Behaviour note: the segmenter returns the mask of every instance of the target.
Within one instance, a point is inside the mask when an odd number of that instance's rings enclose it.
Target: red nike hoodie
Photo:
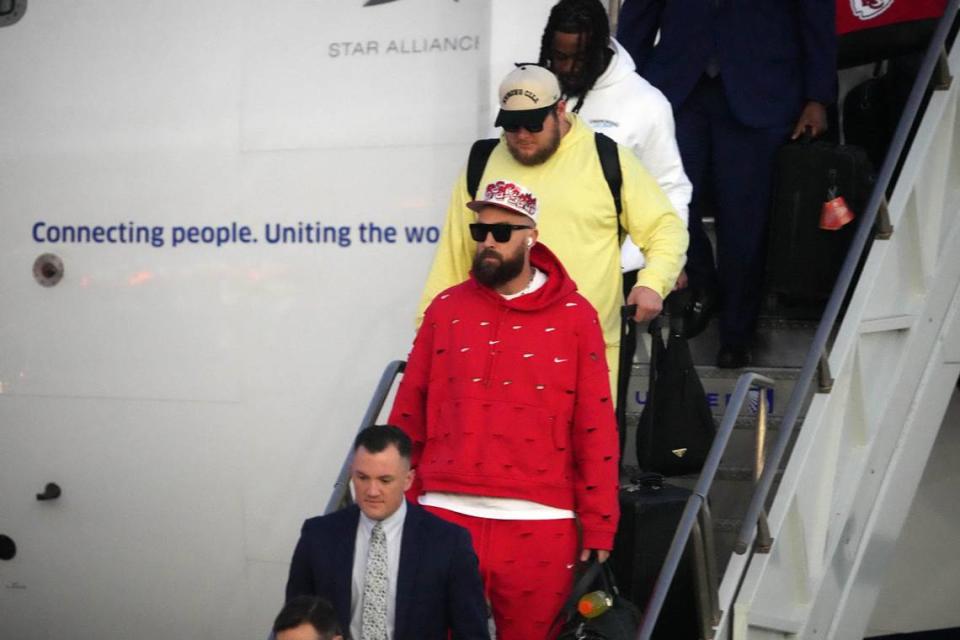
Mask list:
[[[412,462],[423,492],[446,492],[523,499],[574,511],[582,526],[584,548],[611,549],[618,520],[618,441],[602,333],[594,307],[576,291],[576,286],[553,253],[540,242],[531,250],[531,263],[549,277],[538,291],[509,300],[472,278],[439,294],[427,309],[413,346],[389,421],[403,429],[414,442]]]

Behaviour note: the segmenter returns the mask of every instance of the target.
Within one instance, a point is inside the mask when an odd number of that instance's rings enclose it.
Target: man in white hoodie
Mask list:
[[[672,107],[662,93],[637,74],[634,62],[629,54],[610,34],[606,10],[600,0],[561,0],[552,9],[543,35],[539,62],[557,75],[569,109],[576,113],[594,129],[607,135],[620,144],[631,148],[664,192],[683,221],[687,222],[692,186],[684,171],[676,140]],[[622,266],[626,274],[644,266],[643,254],[627,236],[622,249]],[[681,273],[680,286],[684,286],[685,276]]]
[[[557,75],[569,109],[576,113],[593,128],[632,150],[663,191],[685,224],[688,219],[688,207],[692,193],[692,186],[684,171],[676,139],[672,106],[662,93],[639,75],[630,55],[610,34],[607,14],[601,0],[561,0],[552,9],[542,38],[539,62]],[[621,342],[618,388],[618,409],[623,410],[632,358],[636,345],[636,332],[628,331]],[[628,292],[636,280],[636,272],[646,264],[641,251],[627,235],[621,249],[621,263],[624,274],[624,290]],[[708,313],[707,300],[698,298],[694,303],[700,313]],[[682,271],[676,288],[686,288],[686,274]],[[618,419],[622,422],[625,417],[621,412]]]

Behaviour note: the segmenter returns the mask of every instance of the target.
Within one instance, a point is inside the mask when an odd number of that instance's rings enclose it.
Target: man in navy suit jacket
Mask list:
[[[287,600],[300,595],[319,595],[332,601],[342,628],[350,628],[353,640],[363,640],[365,580],[368,552],[374,546],[369,534],[373,526],[380,522],[386,535],[388,577],[387,637],[375,640],[447,640],[450,631],[454,640],[488,640],[487,611],[477,560],[469,533],[465,529],[445,521],[406,501],[403,494],[411,485],[414,473],[410,468],[411,441],[399,428],[379,425],[361,431],[355,442],[351,478],[358,504],[327,515],[306,520],[292,560],[286,594]]]
[[[827,129],[825,107],[836,99],[835,0],[627,0],[622,7],[617,38],[633,56],[639,73],[664,93],[675,109],[678,142],[685,170],[694,187],[690,206],[688,262],[686,268],[692,286],[710,289],[718,285],[723,299],[720,321],[721,346],[717,365],[734,369],[750,362],[750,347],[760,307],[766,233],[775,151],[789,138],[798,138],[805,130],[815,137]],[[717,215],[717,264],[715,270],[712,249],[702,226],[706,195],[713,194],[711,211]]]

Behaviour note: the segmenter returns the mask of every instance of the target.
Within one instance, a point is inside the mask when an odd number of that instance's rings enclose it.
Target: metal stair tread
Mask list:
[[[743,518],[714,517],[712,520],[714,531],[720,533],[738,533],[743,523]]]
[[[714,480],[753,482],[754,474],[752,466],[734,465],[725,465],[721,463]],[[620,470],[620,485],[633,484],[635,478],[644,474],[636,465],[623,465]],[[688,474],[680,476],[663,476],[664,483],[692,487],[699,478],[699,474]],[[782,476],[784,470],[780,469],[775,475],[774,482],[778,481]]]
[[[735,420],[734,427],[735,430],[754,430],[756,427],[756,415],[742,415]],[[775,434],[779,428],[783,416],[779,414],[768,415],[767,430],[769,434]],[[626,411],[626,417],[628,426],[634,426],[639,420],[641,415],[641,411]],[[803,416],[798,416],[798,423],[802,422]]]
[[[753,482],[754,476],[754,471],[752,466],[728,466],[721,464],[717,472],[716,479],[720,480],[737,481]],[[778,469],[774,477],[774,481],[778,480],[782,477],[783,469]]]
[[[718,368],[714,365],[696,364],[695,368],[701,379],[706,377],[713,378],[727,378],[735,380],[745,373],[757,373],[778,380],[790,381],[796,380],[799,376],[802,367],[788,367],[754,366],[737,369]],[[642,362],[633,362],[631,370],[631,376],[645,378],[649,372],[649,364]]]

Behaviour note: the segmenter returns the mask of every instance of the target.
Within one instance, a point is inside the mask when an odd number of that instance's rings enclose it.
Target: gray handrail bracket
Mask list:
[[[874,228],[874,233],[875,239],[882,240],[888,240],[892,237],[894,229],[889,211],[887,199],[883,197],[880,202],[877,216]]]
[[[941,49],[934,73],[934,80],[932,85],[934,90],[942,91],[949,90],[953,78],[950,69],[945,44]]]
[[[772,548],[774,539],[771,535],[765,511],[761,511],[757,526],[757,535],[754,542],[754,551],[761,554],[769,554]]]
[[[818,393],[831,393],[835,381],[830,369],[828,357],[825,350],[821,354],[817,367],[818,389]]]
[[[756,536],[753,541],[753,552],[761,554],[768,554],[772,549],[774,539],[770,534],[769,526],[767,520],[766,511],[761,511],[757,519],[756,530]],[[748,545],[741,537],[734,545],[733,552],[738,555],[745,555],[748,549]]]

